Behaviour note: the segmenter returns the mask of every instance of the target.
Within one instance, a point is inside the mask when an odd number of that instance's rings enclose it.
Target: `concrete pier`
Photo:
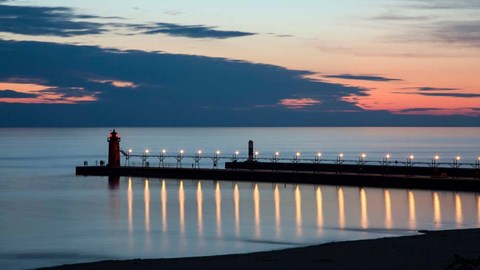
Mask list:
[[[441,178],[422,175],[415,175],[372,173],[337,172],[319,171],[295,171],[279,170],[251,169],[207,169],[173,168],[131,167],[117,167],[113,168],[104,166],[81,166],[76,168],[76,175],[93,176],[124,176],[181,179],[191,179],[198,180],[202,179],[256,182],[295,183],[326,185],[390,188],[440,190],[466,191],[475,192],[480,191],[480,181],[473,178]]]

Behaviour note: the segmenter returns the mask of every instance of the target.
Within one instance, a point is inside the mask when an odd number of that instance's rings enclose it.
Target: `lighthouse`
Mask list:
[[[109,144],[108,157],[108,167],[119,167],[120,165],[120,140],[121,140],[117,132],[116,132],[114,128],[113,130],[110,134],[107,140]]]

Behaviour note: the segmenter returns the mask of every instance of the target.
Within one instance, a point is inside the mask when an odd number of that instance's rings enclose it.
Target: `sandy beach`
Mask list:
[[[263,269],[412,269],[480,269],[480,229],[467,229],[463,230],[435,231],[423,231],[421,235],[378,239],[330,243],[314,246],[256,253],[188,258],[160,259],[138,259],[119,261],[106,261],[60,266],[48,269],[213,269],[246,269],[250,270]]]

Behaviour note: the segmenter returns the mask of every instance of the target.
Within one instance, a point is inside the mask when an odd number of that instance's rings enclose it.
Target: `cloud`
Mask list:
[[[421,87],[416,89],[419,91],[456,91],[461,89],[455,88],[445,88],[429,87]]]
[[[255,33],[237,31],[233,31],[215,30],[216,27],[212,27],[201,25],[183,25],[168,23],[159,22],[153,25],[149,25],[139,26],[135,27],[139,30],[143,30],[143,34],[165,34],[173,36],[179,36],[193,38],[209,38],[222,39],[255,35]]]
[[[298,98],[294,99],[281,99],[279,102],[279,104],[288,108],[293,109],[299,109],[318,104],[322,103],[321,102],[321,101],[311,98]]]
[[[480,9],[480,2],[477,0],[457,0],[453,1],[449,0],[414,0],[406,6],[418,9],[469,9],[467,10],[476,9]]]
[[[422,92],[429,92],[446,91],[457,91],[462,89],[457,88],[453,88],[435,87],[408,87],[406,88],[400,88],[403,90],[414,90]]]
[[[343,74],[339,74],[337,75],[326,75],[323,77],[330,78],[334,78],[351,80],[355,80],[372,81],[379,81],[383,82],[392,81],[403,81],[400,79],[388,78],[376,75],[361,75]]]
[[[431,38],[434,41],[438,41],[448,43],[463,44],[475,47],[480,47],[480,20],[465,20],[463,21],[446,21],[440,22],[433,26]]]
[[[14,99],[21,98],[34,98],[38,96],[35,94],[25,93],[19,92],[12,90],[8,90],[8,89],[6,90],[0,90],[0,99],[3,98],[10,98]]]
[[[418,95],[428,96],[443,97],[447,97],[464,98],[473,98],[480,97],[480,94],[476,93],[418,93]]]
[[[373,20],[392,21],[420,21],[429,20],[433,17],[427,16],[413,16],[394,14],[385,14],[383,15],[377,16],[372,18]]]
[[[0,32],[5,32],[17,34],[32,35],[46,35],[66,37],[73,36],[95,34],[103,33],[102,24],[93,22],[83,21],[79,19],[91,19],[97,17],[86,15],[75,15],[72,9],[63,7],[36,7],[20,6],[0,5]]]

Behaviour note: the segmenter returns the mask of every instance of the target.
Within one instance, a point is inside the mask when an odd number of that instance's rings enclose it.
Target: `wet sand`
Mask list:
[[[59,266],[51,269],[183,269],[209,269],[213,270],[228,269],[243,269],[252,270],[263,269],[392,269],[480,269],[480,229],[466,229],[464,230],[434,231],[424,232],[420,235],[369,240],[330,243],[314,246],[256,253],[189,258],[132,260],[118,261],[105,261],[90,263]]]

